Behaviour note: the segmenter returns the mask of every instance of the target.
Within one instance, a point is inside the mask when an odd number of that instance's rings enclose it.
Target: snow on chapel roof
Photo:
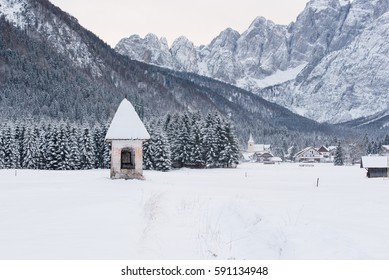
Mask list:
[[[150,138],[150,136],[131,103],[125,98],[120,104],[114,116],[106,135],[105,140],[127,140],[132,139],[145,140]]]

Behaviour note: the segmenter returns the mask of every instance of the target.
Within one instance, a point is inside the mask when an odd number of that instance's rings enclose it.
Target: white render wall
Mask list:
[[[143,140],[112,140],[112,144],[111,167],[111,173],[110,177],[113,179],[143,179],[143,165],[142,148]],[[135,169],[121,169],[121,152],[123,148],[132,148],[135,153]]]

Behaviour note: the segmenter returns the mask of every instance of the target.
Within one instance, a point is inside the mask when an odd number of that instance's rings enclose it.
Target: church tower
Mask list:
[[[253,153],[254,151],[254,143],[255,145],[251,132],[250,135],[248,142],[248,147],[247,152]]]

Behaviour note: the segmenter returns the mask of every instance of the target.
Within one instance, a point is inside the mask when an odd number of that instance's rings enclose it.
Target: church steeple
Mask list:
[[[254,142],[251,132],[249,138],[248,143],[248,147],[247,151],[250,152],[254,152]]]
[[[250,142],[254,143],[254,142],[251,132],[249,138],[248,143],[252,143]]]

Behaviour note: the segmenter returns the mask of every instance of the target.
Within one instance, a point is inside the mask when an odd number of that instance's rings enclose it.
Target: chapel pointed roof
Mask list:
[[[143,123],[139,117],[131,103],[125,98],[120,104],[113,118],[110,126],[108,130],[106,135],[105,140],[146,140],[150,138],[150,136],[145,127]]]
[[[251,132],[249,138],[248,142],[250,142],[254,143],[254,142]]]

